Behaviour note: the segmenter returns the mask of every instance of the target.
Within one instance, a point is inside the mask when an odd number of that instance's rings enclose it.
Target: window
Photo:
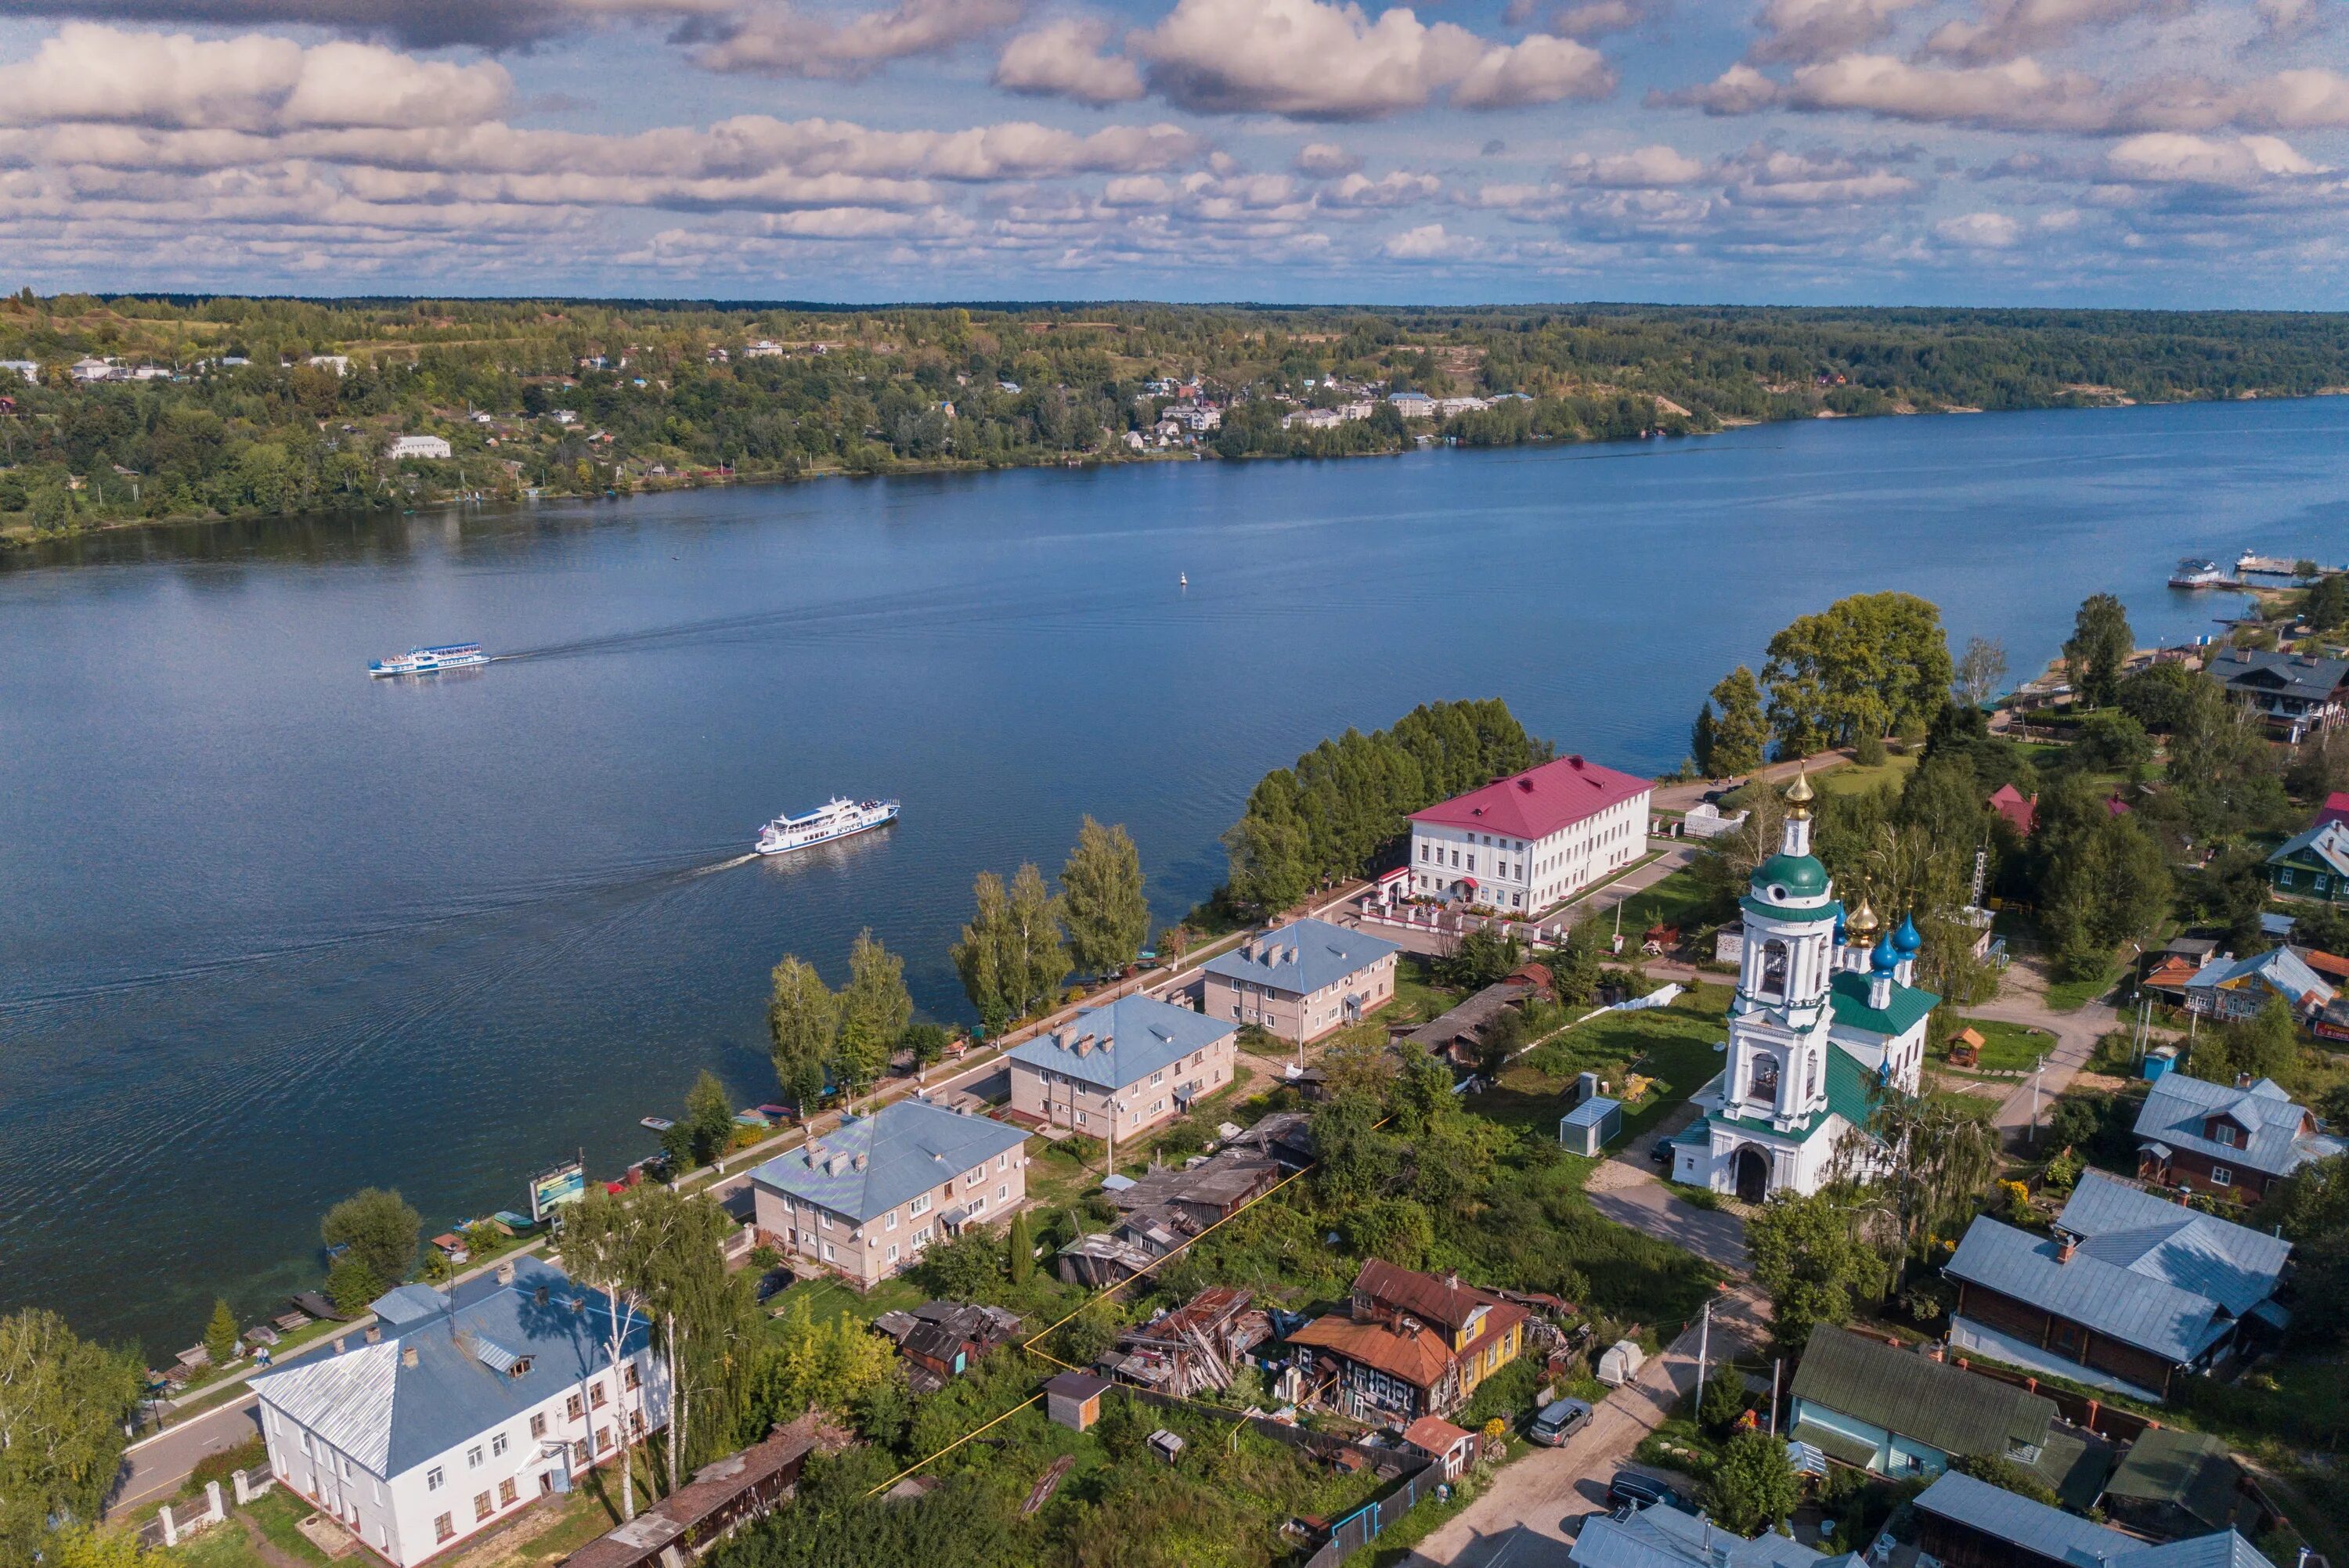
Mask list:
[[[2213,1140],[2224,1146],[2231,1148],[2239,1146],[2240,1140],[2240,1130],[2231,1123],[2220,1120],[2211,1123],[2211,1134]]]
[[[598,1452],[608,1450],[613,1445],[612,1429],[608,1427],[602,1427],[595,1429],[595,1448]]]
[[[436,1542],[447,1542],[455,1534],[451,1515],[444,1511],[434,1519],[434,1528]]]
[[[2232,1185],[2232,1173],[2230,1168],[2215,1166],[2210,1170],[2210,1181],[2215,1186],[2225,1187]]]
[[[485,1491],[477,1494],[473,1501],[474,1512],[477,1522],[488,1520],[495,1511],[492,1492]]]
[[[583,1439],[573,1441],[572,1445],[573,1461],[576,1466],[586,1466],[590,1461],[591,1456],[588,1442]]]
[[[468,1468],[480,1468],[484,1461],[484,1449],[479,1445],[473,1445],[466,1453]]]
[[[530,1434],[533,1440],[543,1439],[546,1436],[547,1418],[543,1412],[532,1415],[530,1421]]]
[[[512,1478],[508,1478],[500,1483],[499,1491],[500,1506],[512,1506],[518,1500],[518,1488],[516,1480]]]
[[[444,1482],[444,1475],[441,1468],[437,1466],[428,1470],[426,1478],[428,1491],[439,1491]]]
[[[636,1390],[641,1387],[641,1370],[639,1365],[632,1361],[625,1368],[623,1385],[627,1390]]]
[[[607,1391],[605,1384],[600,1380],[589,1384],[589,1397],[591,1405],[595,1408],[603,1408],[607,1402]]]
[[[568,1397],[566,1404],[566,1414],[569,1420],[574,1422],[584,1419],[584,1411],[581,1396],[575,1392]]]
[[[1009,1155],[1008,1150],[997,1156],[995,1169],[999,1172],[1008,1170]]]
[[[900,1248],[895,1244],[892,1243],[885,1248],[885,1261],[893,1264],[898,1260]]]
[[[504,1433],[494,1434],[490,1449],[493,1456],[502,1456],[508,1449],[508,1439]]]
[[[893,1231],[896,1229],[899,1222],[899,1212],[893,1209],[885,1219],[884,1231]]]
[[[916,1217],[929,1211],[932,1206],[933,1201],[931,1194],[925,1192],[911,1201],[906,1207],[906,1212],[909,1217]],[[1079,1118],[1081,1125],[1082,1120],[1082,1113],[1079,1112]]]
[[[999,1185],[996,1194],[997,1201],[1008,1201],[1008,1183]]]
[[[934,1237],[936,1227],[924,1227],[914,1234],[911,1244],[917,1249],[926,1246]]]

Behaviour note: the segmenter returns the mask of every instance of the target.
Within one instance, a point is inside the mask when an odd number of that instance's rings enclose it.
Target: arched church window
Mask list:
[[[1810,1058],[1806,1093],[1806,1101],[1815,1099],[1818,1093],[1821,1072],[1821,1058],[1815,1053]]]
[[[1775,1107],[1779,1097],[1780,1068],[1776,1057],[1766,1054],[1757,1054],[1752,1060],[1746,1099]]]
[[[1779,940],[1772,940],[1764,944],[1760,981],[1760,993],[1766,996],[1776,998],[1786,995],[1788,953],[1787,944]]]

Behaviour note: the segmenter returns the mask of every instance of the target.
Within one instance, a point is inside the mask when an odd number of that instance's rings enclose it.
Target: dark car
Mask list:
[[[1611,1503],[1636,1509],[1661,1505],[1684,1509],[1686,1501],[1674,1489],[1653,1478],[1635,1471],[1624,1470],[1619,1472],[1610,1484],[1608,1496]]]
[[[1562,1446],[1592,1419],[1592,1408],[1581,1399],[1568,1398],[1557,1401],[1544,1408],[1537,1416],[1527,1430],[1531,1441],[1547,1446]]]
[[[1656,1165],[1669,1167],[1674,1161],[1674,1140],[1660,1136],[1649,1147],[1649,1159]]]

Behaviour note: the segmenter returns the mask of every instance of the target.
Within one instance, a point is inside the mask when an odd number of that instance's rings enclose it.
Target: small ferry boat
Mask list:
[[[2168,585],[2173,588],[2192,589],[2223,585],[2232,581],[2217,562],[2204,558],[2189,556],[2180,559],[2168,580]]]
[[[640,1126],[657,1133],[664,1133],[671,1130],[676,1124],[672,1119],[659,1116],[649,1115],[640,1119]]]
[[[763,856],[787,853],[869,831],[895,820],[899,813],[899,801],[894,799],[851,801],[844,798],[834,798],[822,806],[800,815],[779,817],[762,828],[754,843],[754,851]]]
[[[446,669],[485,665],[492,661],[478,643],[412,648],[405,655],[389,656],[371,662],[367,669],[372,677],[422,674]]]

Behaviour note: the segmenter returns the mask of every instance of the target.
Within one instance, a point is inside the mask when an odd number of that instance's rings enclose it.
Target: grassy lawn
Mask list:
[[[1622,906],[1621,924],[1626,948],[1635,955],[1639,938],[1651,926],[1660,923],[1676,926],[1685,930],[1702,923],[1709,894],[1692,871],[1677,871],[1626,901]],[[1615,916],[1611,910],[1598,917],[1607,921],[1611,930]]]
[[[1725,1057],[1714,1047],[1723,1040],[1730,988],[1703,984],[1666,1007],[1630,1013],[1609,1013],[1572,1027],[1522,1057],[1503,1074],[1498,1085],[1469,1100],[1469,1109],[1511,1127],[1537,1127],[1552,1134],[1564,1108],[1562,1097],[1581,1071],[1596,1071],[1619,1097],[1628,1070],[1659,1081],[1643,1101],[1625,1107],[1620,1141],[1629,1140],[1677,1106],[1720,1071]]]
[[[2121,975],[2121,965],[2113,963],[2098,975],[2085,980],[2051,980],[2045,994],[2046,1005],[2053,1010],[2062,1012],[2074,1011],[2101,998],[2116,985]]]
[[[1862,767],[1855,764],[1831,769],[1815,776],[1815,788],[1824,794],[1850,795],[1869,792],[1888,783],[1899,784],[1920,764],[1920,757],[1893,755],[1878,767]]]
[[[1959,1025],[1971,1027],[1984,1039],[1978,1070],[1994,1073],[2028,1072],[2055,1044],[2053,1034],[2015,1023],[1960,1016]]]
[[[1407,951],[1398,956],[1394,1002],[1379,1016],[1389,1024],[1430,1022],[1461,1000],[1463,993],[1434,982],[1427,958]]]

